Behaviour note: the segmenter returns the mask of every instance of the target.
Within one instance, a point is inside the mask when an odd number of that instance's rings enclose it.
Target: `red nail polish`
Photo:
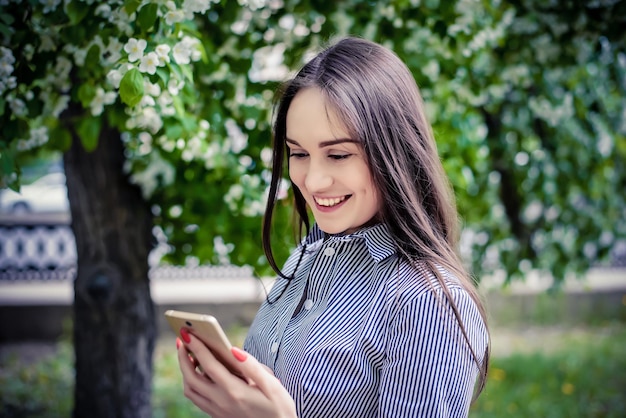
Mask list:
[[[247,358],[247,353],[237,347],[232,347],[231,350],[232,353],[235,358],[240,362],[244,362]]]
[[[180,338],[177,337],[176,340],[176,348],[179,349],[182,344],[182,340],[181,342]]]
[[[190,337],[188,332],[185,328],[181,328],[180,333],[182,338],[185,343],[190,343]]]

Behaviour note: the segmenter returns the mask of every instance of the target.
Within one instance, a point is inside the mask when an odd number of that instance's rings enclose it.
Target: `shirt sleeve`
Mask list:
[[[391,321],[386,352],[387,356],[381,372],[378,417],[467,417],[478,372],[478,368],[465,339],[443,293],[439,292],[439,297],[432,291],[427,291],[404,305]],[[451,288],[450,293],[457,306],[469,338],[480,361],[487,345],[487,332],[476,305],[469,295],[461,288]]]

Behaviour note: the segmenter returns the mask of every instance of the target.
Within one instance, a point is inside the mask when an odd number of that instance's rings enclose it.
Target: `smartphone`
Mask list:
[[[246,380],[238,370],[236,361],[231,352],[231,343],[216,318],[211,315],[172,310],[166,310],[165,316],[170,326],[177,336],[180,336],[180,329],[185,328],[192,334],[203,342],[210,350],[217,359],[233,374]]]

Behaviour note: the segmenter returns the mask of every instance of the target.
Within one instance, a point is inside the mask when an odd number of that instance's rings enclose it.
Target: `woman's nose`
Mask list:
[[[305,181],[305,185],[308,191],[312,193],[327,190],[333,183],[333,178],[332,174],[329,170],[325,169],[322,164],[317,164],[311,163],[306,175]]]

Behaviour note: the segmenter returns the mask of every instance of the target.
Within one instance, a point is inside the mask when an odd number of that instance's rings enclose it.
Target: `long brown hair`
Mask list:
[[[485,324],[487,320],[484,306],[472,280],[458,255],[459,224],[454,195],[438,155],[434,135],[425,114],[424,105],[417,85],[410,71],[395,53],[380,45],[360,38],[348,37],[340,40],[321,52],[305,65],[282,89],[276,109],[273,137],[273,168],[268,201],[263,226],[263,245],[269,264],[282,278],[291,279],[282,273],[274,258],[270,244],[270,232],[279,183],[286,167],[286,117],[292,100],[301,89],[313,87],[318,88],[324,95],[327,105],[335,111],[352,137],[359,139],[368,160],[373,180],[383,202],[380,219],[388,228],[395,242],[399,255],[420,268],[425,268],[439,283],[480,371],[476,396],[481,392],[486,380],[489,355],[489,345],[481,361],[472,346],[456,305],[450,295],[449,288],[437,266],[441,266],[456,276],[477,305]],[[295,210],[298,216],[298,234],[308,233],[310,225],[305,199],[298,188],[293,187]]]

